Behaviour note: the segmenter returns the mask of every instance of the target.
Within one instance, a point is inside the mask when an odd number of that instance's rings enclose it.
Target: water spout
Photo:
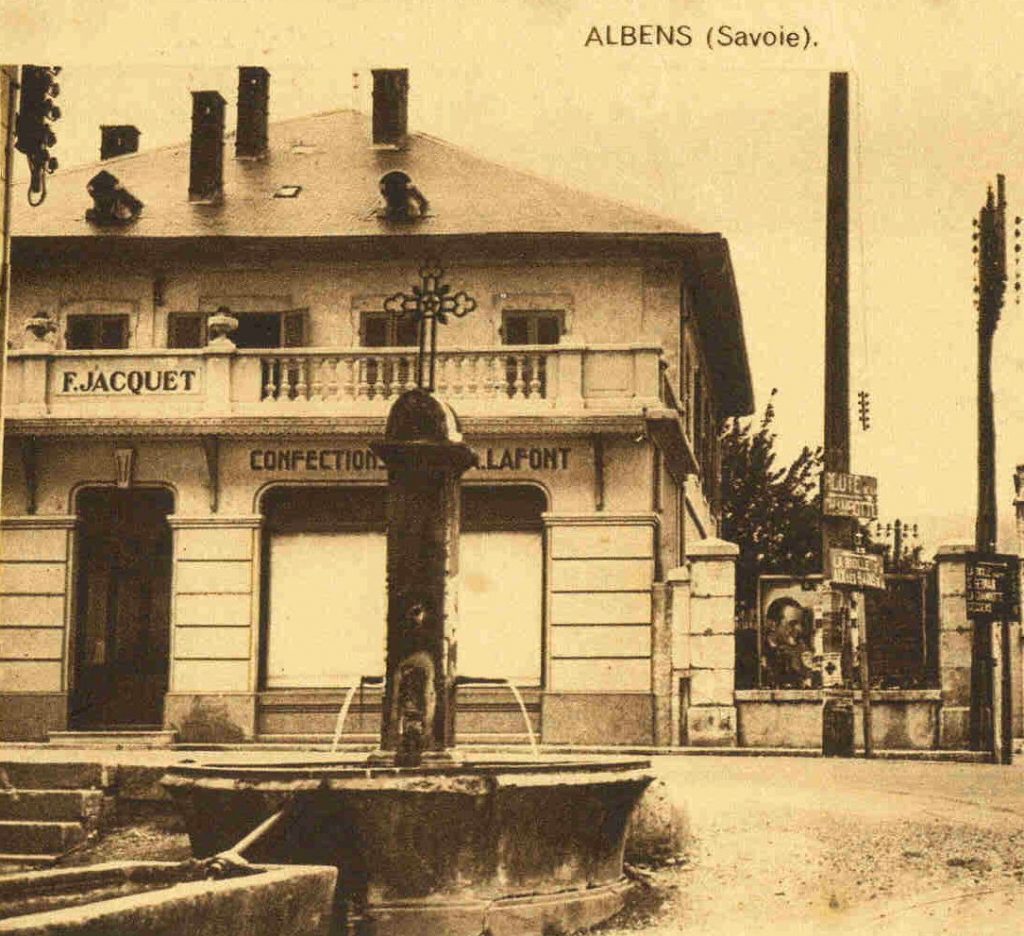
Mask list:
[[[383,676],[361,676],[358,684],[349,687],[337,717],[330,753],[335,753],[340,743],[348,713],[356,691],[360,691],[360,704],[362,708],[362,692],[367,685],[376,686],[383,685],[384,680]]]
[[[540,752],[528,713],[520,691],[516,684],[506,677],[484,677],[456,676],[455,681],[455,686],[470,685],[504,685],[511,691],[517,703],[523,718],[532,754],[536,758],[540,757]]]
[[[353,699],[356,691],[361,686],[361,682],[360,685],[353,684],[348,689],[337,717],[335,729],[330,751],[332,753],[336,752],[341,739],[345,722]]]

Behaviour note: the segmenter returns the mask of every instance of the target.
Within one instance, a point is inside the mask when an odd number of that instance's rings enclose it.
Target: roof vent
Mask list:
[[[100,159],[104,160],[138,152],[140,132],[134,125],[101,125],[101,140]]]
[[[388,148],[399,148],[404,144],[407,132],[408,88],[408,69],[373,69],[373,104],[372,123],[373,145]]]
[[[143,203],[124,188],[116,177],[105,170],[102,170],[87,183],[87,190],[94,203],[93,207],[86,211],[86,220],[99,226],[125,225],[135,221],[142,211]]]
[[[385,203],[379,214],[389,221],[413,221],[426,216],[429,210],[429,202],[413,183],[409,175],[404,172],[396,170],[387,173],[380,179],[379,187]]]

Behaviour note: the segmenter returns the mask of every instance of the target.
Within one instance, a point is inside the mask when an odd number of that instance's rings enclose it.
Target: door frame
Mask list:
[[[81,550],[81,540],[83,525],[79,498],[85,492],[98,490],[111,491],[119,490],[116,483],[108,481],[82,481],[72,489],[69,500],[70,513],[74,518],[68,576],[68,617],[66,651],[67,730],[75,731],[97,730],[98,726],[81,725],[74,710],[79,689],[80,671],[79,653],[81,604],[84,584],[84,565]],[[166,685],[159,706],[159,719],[152,724],[162,726],[166,696],[170,687],[173,652],[175,577],[174,549],[175,545],[173,526],[167,521],[176,511],[178,495],[173,485],[161,482],[132,484],[125,492],[165,492],[169,497],[169,510],[164,516],[170,539],[167,602],[167,624]]]

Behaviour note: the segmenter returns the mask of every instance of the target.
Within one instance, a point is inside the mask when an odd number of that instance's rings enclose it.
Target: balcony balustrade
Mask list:
[[[409,349],[318,349],[243,350],[213,346],[200,350],[59,351],[47,346],[9,352],[5,408],[7,419],[123,417],[127,419],[218,417],[300,414],[381,415],[396,397],[415,384],[416,354]],[[507,346],[439,351],[436,360],[435,388],[462,414],[564,412],[591,410],[636,413],[643,408],[676,408],[659,347],[649,344],[578,346]]]

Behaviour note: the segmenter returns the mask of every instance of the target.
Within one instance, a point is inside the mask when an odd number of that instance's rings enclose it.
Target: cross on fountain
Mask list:
[[[475,310],[477,301],[463,290],[452,294],[450,285],[440,282],[445,272],[436,261],[428,261],[420,271],[421,284],[413,285],[411,294],[397,293],[389,297],[383,305],[387,313],[409,315],[418,325],[418,343],[416,387],[432,392],[435,388],[436,342],[438,324],[447,324],[449,315],[460,318]]]

